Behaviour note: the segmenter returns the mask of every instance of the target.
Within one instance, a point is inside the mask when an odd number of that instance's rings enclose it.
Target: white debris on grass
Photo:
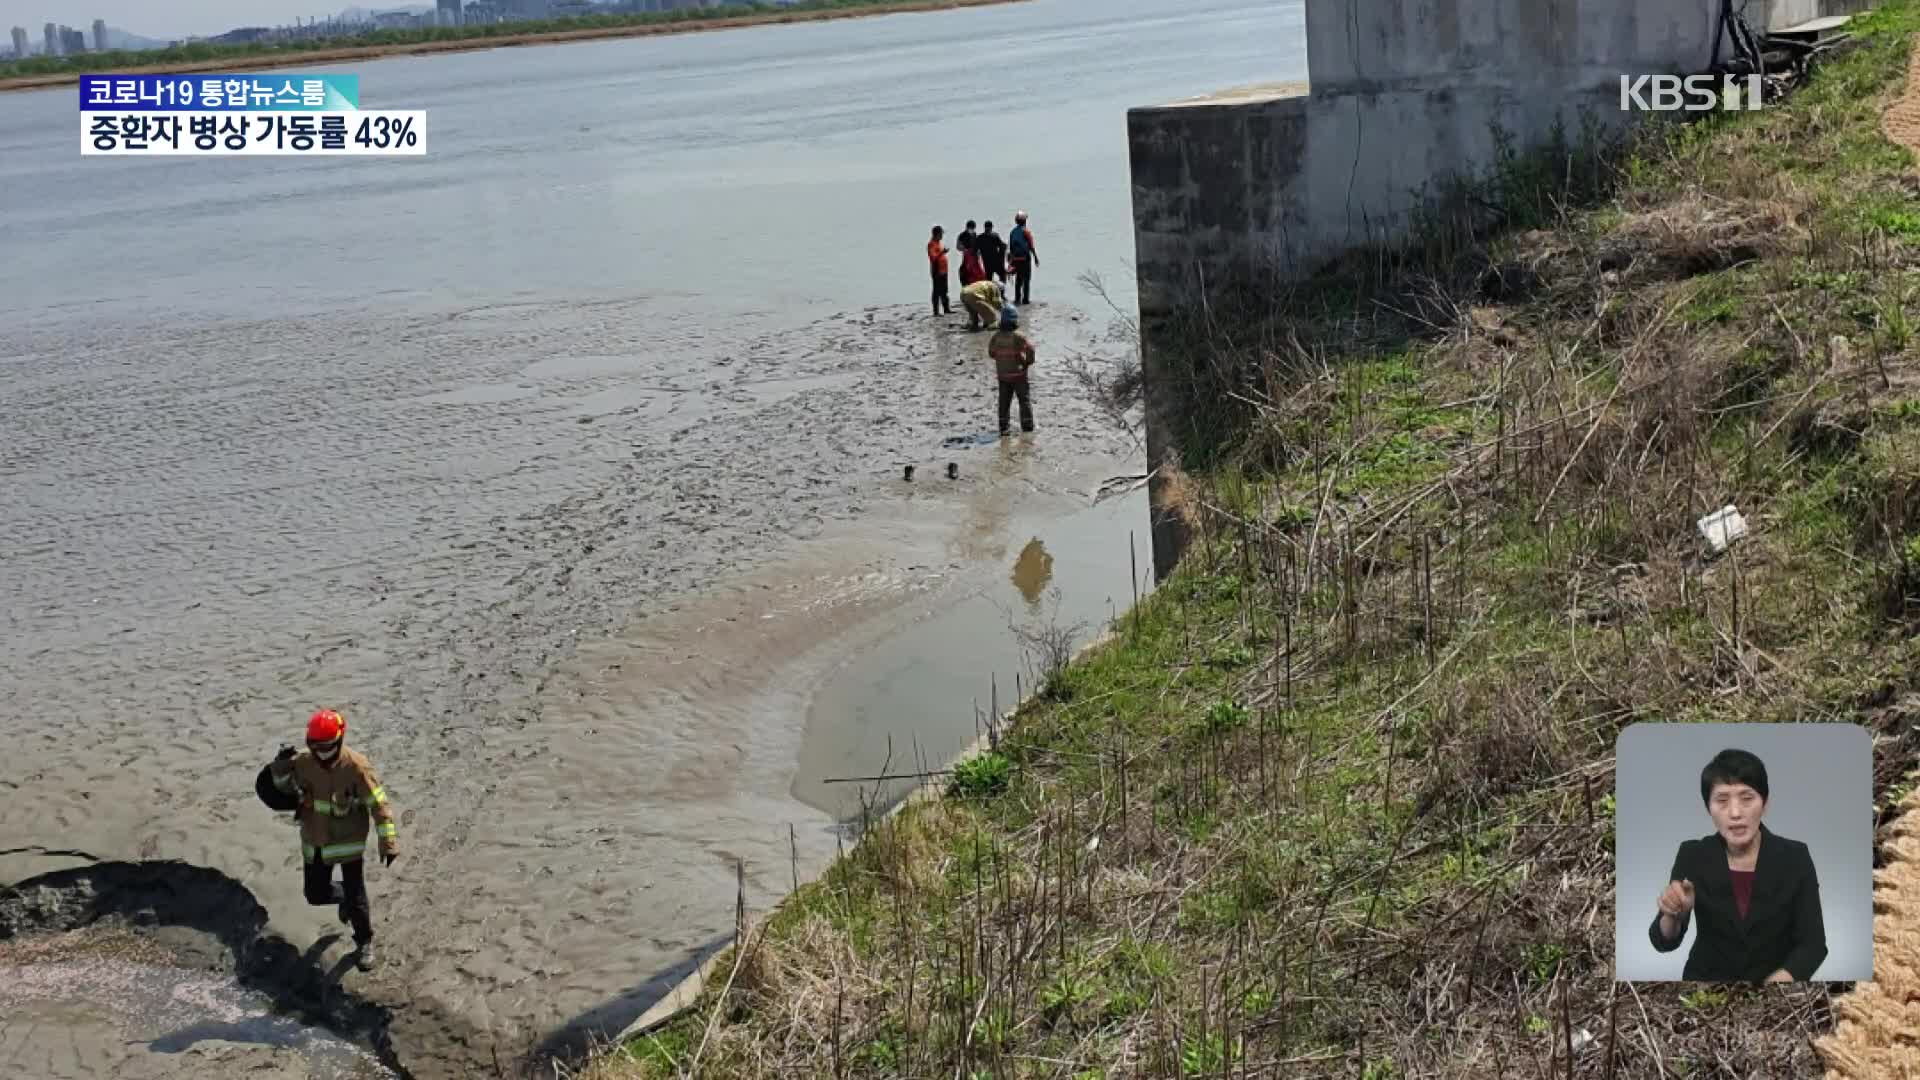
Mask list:
[[[1748,531],[1747,522],[1734,505],[1729,504],[1699,519],[1698,529],[1716,556],[1725,551],[1735,542],[1745,537]]]

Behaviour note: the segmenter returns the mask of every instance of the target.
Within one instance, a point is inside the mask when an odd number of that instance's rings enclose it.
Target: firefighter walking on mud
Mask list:
[[[1012,304],[1006,304],[1001,311],[1000,327],[989,340],[988,352],[995,365],[998,393],[997,415],[999,435],[1005,438],[1011,434],[1010,409],[1013,400],[1018,400],[1022,433],[1031,433],[1036,429],[1027,374],[1035,361],[1035,350],[1031,341],[1019,328],[1019,310]]]
[[[313,714],[307,727],[305,752],[284,746],[269,767],[272,787],[285,796],[296,799],[303,858],[305,899],[314,906],[337,905],[341,922],[351,925],[357,950],[356,966],[364,972],[374,967],[373,932],[363,861],[370,827],[376,832],[382,864],[389,865],[398,857],[397,821],[374,768],[364,755],[345,747],[346,720],[339,712],[323,709]],[[340,869],[340,882],[333,882],[335,866]]]

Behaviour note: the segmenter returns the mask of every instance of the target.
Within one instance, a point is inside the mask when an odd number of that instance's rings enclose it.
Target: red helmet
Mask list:
[[[309,744],[322,744],[334,742],[344,737],[346,726],[345,718],[338,711],[323,709],[314,713],[310,719],[307,730],[306,739]]]

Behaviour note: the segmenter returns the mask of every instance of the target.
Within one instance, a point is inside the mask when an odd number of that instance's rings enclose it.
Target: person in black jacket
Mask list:
[[[1761,824],[1769,793],[1766,766],[1754,753],[1729,748],[1716,755],[1702,771],[1699,789],[1716,831],[1702,839],[1682,841],[1649,931],[1653,947],[1664,954],[1679,948],[1696,913],[1699,926],[1681,977],[1687,981],[1768,983],[1810,980],[1828,955],[1815,865],[1806,844],[1776,835]]]
[[[1006,242],[994,229],[993,223],[989,220],[985,222],[981,232],[975,238],[974,249],[980,257],[987,276],[1001,283],[1004,287],[1007,281],[1006,257],[1008,248]]]

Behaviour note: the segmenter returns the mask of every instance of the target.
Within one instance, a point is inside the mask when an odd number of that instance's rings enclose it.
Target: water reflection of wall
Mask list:
[[[1034,536],[1022,550],[1012,569],[1011,580],[1031,609],[1037,609],[1053,572],[1053,558],[1040,538]]]

